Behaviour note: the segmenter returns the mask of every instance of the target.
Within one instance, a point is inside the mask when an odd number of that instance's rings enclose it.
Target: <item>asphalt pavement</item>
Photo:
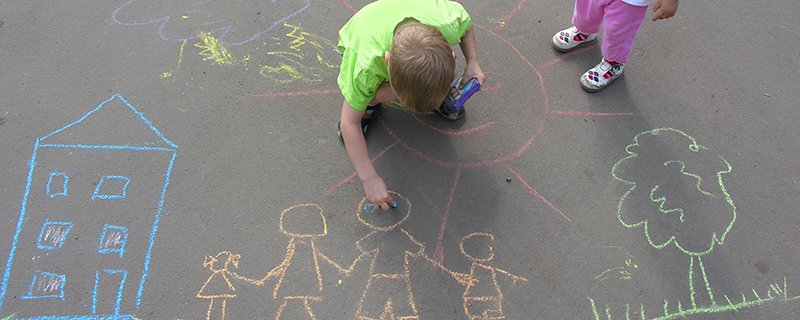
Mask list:
[[[5,261],[0,289],[0,319],[795,319],[800,312],[800,176],[798,172],[800,101],[800,2],[792,0],[765,2],[683,1],[673,19],[652,22],[647,14],[622,77],[598,94],[580,88],[578,76],[601,60],[599,43],[564,54],[550,47],[552,34],[571,25],[573,1],[462,1],[473,20],[480,62],[488,80],[467,103],[466,117],[453,122],[435,115],[413,115],[396,102],[380,106],[366,136],[369,152],[398,205],[385,213],[371,206],[335,129],[343,99],[336,83],[341,56],[335,51],[338,30],[366,1],[163,1],[129,0],[0,2],[0,216],[0,261]]]

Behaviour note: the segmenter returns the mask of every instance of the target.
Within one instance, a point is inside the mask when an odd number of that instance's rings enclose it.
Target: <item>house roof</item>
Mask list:
[[[95,108],[76,121],[43,137],[38,141],[42,145],[72,147],[146,149],[166,149],[173,150],[179,147],[167,139],[134,107],[118,93],[101,103]]]

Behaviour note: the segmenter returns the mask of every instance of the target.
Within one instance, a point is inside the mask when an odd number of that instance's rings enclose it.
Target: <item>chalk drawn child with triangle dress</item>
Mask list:
[[[231,299],[236,297],[236,290],[228,277],[231,273],[228,269],[231,265],[235,268],[238,268],[239,255],[225,251],[219,253],[215,256],[206,256],[203,266],[209,269],[213,273],[206,281],[195,297],[210,300],[208,310],[205,319],[210,320],[213,312],[218,313],[220,319],[224,319],[227,299]],[[215,300],[222,300],[221,305]]]

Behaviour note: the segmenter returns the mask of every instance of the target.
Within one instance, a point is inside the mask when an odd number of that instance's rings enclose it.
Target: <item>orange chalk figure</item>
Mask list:
[[[411,289],[410,273],[408,268],[409,258],[424,255],[424,246],[413,238],[410,234],[398,226],[407,219],[410,213],[410,203],[400,195],[390,191],[392,196],[406,201],[395,201],[399,205],[386,213],[374,208],[365,197],[360,204],[357,213],[359,220],[373,231],[361,239],[355,244],[362,253],[362,257],[366,255],[372,258],[369,273],[370,277],[358,306],[356,315],[356,319],[362,320],[393,319],[419,319]]]
[[[326,221],[321,208],[314,204],[302,204],[290,207],[282,212],[280,223],[280,231],[290,237],[283,262],[269,271],[265,277],[259,280],[253,280],[238,276],[238,278],[260,286],[265,284],[271,278],[277,279],[273,293],[273,298],[283,300],[276,315],[276,319],[316,319],[312,307],[312,303],[322,301],[321,293],[323,285],[318,258],[322,259],[336,268],[340,274],[349,274],[356,262],[347,269],[341,267],[319,251],[314,242],[316,238],[321,237],[327,234],[327,228]],[[308,267],[313,264],[313,268]]]
[[[503,294],[497,280],[497,275],[503,275],[512,279],[514,285],[518,280],[527,281],[527,279],[513,275],[503,270],[484,264],[494,259],[494,253],[491,244],[494,240],[493,234],[473,233],[462,238],[460,246],[461,252],[472,262],[469,275],[456,278],[467,287],[463,295],[463,304],[466,315],[472,320],[490,320],[505,319],[502,309]],[[465,242],[470,243],[465,250]]]
[[[196,296],[197,298],[206,299],[210,299],[209,305],[206,317],[207,320],[211,319],[212,312],[216,311],[219,315],[219,319],[224,319],[227,299],[236,297],[236,290],[227,275],[232,273],[228,269],[231,264],[234,268],[238,268],[238,263],[239,255],[225,251],[219,253],[214,257],[210,256],[206,256],[203,266],[209,269],[213,273],[206,281]],[[217,306],[215,309],[215,300],[222,299],[221,307],[217,301]]]

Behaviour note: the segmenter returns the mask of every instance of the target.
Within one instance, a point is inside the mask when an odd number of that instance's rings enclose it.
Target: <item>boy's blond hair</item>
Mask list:
[[[455,76],[455,58],[452,50],[447,40],[441,32],[435,27],[419,23],[412,23],[401,26],[395,33],[389,54],[388,69],[390,82],[398,98],[410,111],[425,114],[429,113],[440,106],[450,88]]]

